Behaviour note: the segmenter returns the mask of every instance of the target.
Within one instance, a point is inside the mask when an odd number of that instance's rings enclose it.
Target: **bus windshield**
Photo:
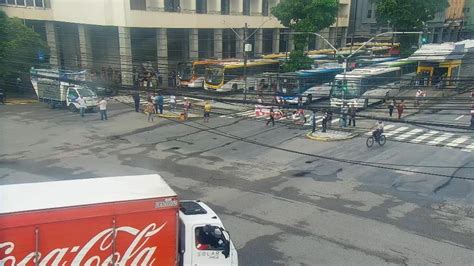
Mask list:
[[[206,73],[205,78],[207,83],[213,85],[218,85],[222,83],[224,78],[224,68],[221,66],[209,66],[208,68],[207,66],[205,73]]]
[[[279,86],[282,93],[286,95],[298,95],[300,92],[300,80],[299,80],[296,78],[283,78],[279,79]]]
[[[205,76],[206,72],[206,65],[204,64],[195,64],[194,67],[194,75],[198,77],[202,77]]]
[[[359,98],[360,96],[360,87],[359,83],[352,81],[354,82],[349,81],[347,84],[347,91],[344,92],[344,98],[347,99]],[[342,97],[343,90],[338,86],[334,84],[333,84],[331,92],[331,97],[341,99]]]
[[[184,80],[191,80],[192,76],[192,64],[190,63],[181,63],[179,64],[178,65],[177,72],[179,79]]]

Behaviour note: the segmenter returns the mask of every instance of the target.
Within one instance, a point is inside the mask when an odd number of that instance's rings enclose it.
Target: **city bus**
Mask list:
[[[410,84],[415,74],[416,66],[416,62],[404,59],[396,61],[381,63],[365,68],[356,69],[345,74],[338,74],[335,78],[331,91],[331,107],[340,107],[344,102],[349,104],[354,103],[356,107],[366,107],[370,104],[382,101],[385,98],[398,93],[401,87]]]
[[[322,85],[332,82],[337,74],[343,73],[344,69],[341,64],[333,63],[323,64],[320,68],[279,74],[277,78],[278,86],[277,88],[279,96],[288,103],[297,103],[300,96],[303,102],[309,103],[313,100],[325,97],[329,97],[329,90],[323,89],[327,87]]]
[[[207,65],[205,77],[205,90],[223,91],[236,91],[243,90],[245,86],[245,68],[244,63],[239,61],[240,62],[223,62],[216,64]],[[247,87],[250,89],[255,89],[259,80],[258,76],[268,72],[273,73],[279,72],[280,64],[278,60],[249,60],[247,63]]]
[[[232,60],[204,60],[189,62],[182,62],[178,63],[177,70],[177,79],[179,87],[200,88],[204,88],[204,79],[206,71],[206,66],[213,64],[219,64],[220,62],[224,62],[239,61],[236,59]]]

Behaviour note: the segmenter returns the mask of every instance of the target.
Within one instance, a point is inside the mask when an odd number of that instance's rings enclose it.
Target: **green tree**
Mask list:
[[[272,8],[272,13],[284,26],[289,28],[292,32],[318,32],[332,25],[335,21],[338,10],[338,0],[281,0],[278,5]],[[304,50],[308,45],[309,35],[294,35],[295,50],[290,55],[289,60],[285,65],[285,69],[288,71],[296,71],[294,70],[309,68],[311,65],[311,60],[305,55]]]
[[[445,10],[449,5],[447,0],[372,0],[376,5],[376,17],[378,23],[391,26],[396,31],[423,31],[425,27],[426,22],[434,19],[437,12]],[[402,35],[400,38],[400,47],[402,56],[409,56],[413,51],[412,47],[417,44],[418,36],[412,35]]]
[[[28,72],[31,67],[39,64],[38,53],[46,53],[48,49],[47,46],[40,36],[31,29],[23,24],[21,20],[17,18],[10,18],[2,11],[0,11],[0,82],[3,82],[2,86],[13,87],[16,78]]]

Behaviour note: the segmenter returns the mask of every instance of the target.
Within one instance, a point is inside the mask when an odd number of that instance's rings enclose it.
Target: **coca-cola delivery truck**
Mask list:
[[[6,185],[0,186],[0,265],[161,265],[238,265],[238,258],[234,246],[220,219],[207,205],[198,201],[178,201],[177,195],[159,175],[139,175],[114,177]]]

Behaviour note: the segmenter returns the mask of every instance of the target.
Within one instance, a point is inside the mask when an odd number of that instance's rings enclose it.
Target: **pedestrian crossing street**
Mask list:
[[[474,140],[471,136],[465,135],[456,134],[447,132],[442,132],[435,130],[428,130],[416,128],[412,128],[407,126],[398,126],[393,124],[389,124],[384,127],[384,134],[390,141],[390,139],[407,143],[422,144],[433,146],[437,146],[461,149],[462,150],[468,152],[474,152]],[[371,135],[373,132],[367,132],[366,135]]]
[[[263,120],[268,119],[268,116],[257,116],[255,110],[250,110],[231,114],[221,115],[218,117],[223,118],[247,118],[258,119]],[[303,125],[307,126],[311,126],[312,124],[312,115],[308,114],[305,114],[305,115],[307,122]],[[323,119],[323,116],[316,116],[316,124],[320,127]],[[282,117],[279,119],[274,119],[277,121],[284,121],[293,122],[292,118]],[[333,124],[339,123],[340,118],[333,118],[332,123]]]

